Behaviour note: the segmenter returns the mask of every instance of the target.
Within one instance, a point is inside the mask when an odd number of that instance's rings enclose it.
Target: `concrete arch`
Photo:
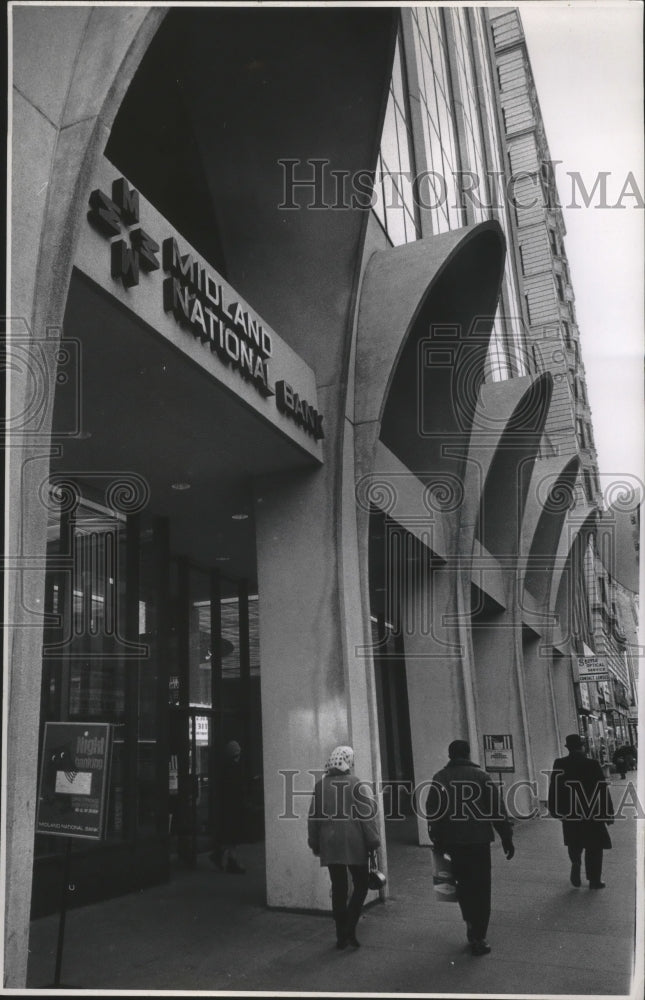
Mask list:
[[[508,417],[484,477],[474,535],[485,549],[497,557],[517,555],[520,545],[520,532],[527,500],[530,481],[548,411],[552,388],[552,378],[547,371],[530,383]],[[504,497],[516,497],[516,500],[505,506]]]
[[[539,439],[539,428],[542,424],[545,393],[550,400],[550,375],[546,374],[537,376],[527,376],[502,382],[487,383],[482,387],[471,434],[464,476],[464,504],[461,512],[460,525],[462,547],[464,552],[473,550],[482,500],[488,477],[495,460],[514,439],[519,443],[521,437],[529,439],[534,444],[533,438]]]
[[[499,223],[492,221],[375,253],[368,263],[360,296],[356,349],[355,392],[355,425],[371,425],[371,448],[384,433],[386,446],[410,468],[435,467],[440,460],[439,445],[448,437],[463,441],[470,431],[503,273],[505,242]],[[398,395],[406,401],[401,425],[394,421]],[[372,465],[365,452],[357,456],[362,469]],[[465,385],[454,391],[460,375],[465,376]],[[419,350],[435,351],[423,358]],[[411,392],[410,376],[417,391]]]
[[[460,502],[454,503],[455,489],[462,495],[461,475],[474,417],[503,270],[505,247],[503,234],[497,222],[489,222],[373,254],[366,268],[358,308],[355,377],[354,442],[354,476],[361,483],[375,475],[374,503],[383,482],[383,495],[395,494],[396,503],[392,517],[402,525],[431,522],[437,537],[445,538],[446,552],[454,555]],[[476,745],[476,728],[467,642],[460,653],[460,631],[454,623],[429,635],[421,626],[405,636],[406,675],[410,694],[410,720],[415,776],[430,773],[455,732],[467,733]],[[408,614],[419,623],[428,618],[428,608],[435,623],[454,616],[455,594],[461,587],[452,557],[449,568],[429,580],[419,578],[404,598]],[[357,520],[359,563],[364,612],[369,613],[369,504],[356,497],[353,502]],[[446,510],[430,509],[427,490],[435,484],[448,500]],[[394,419],[397,395],[406,415],[403,426]],[[449,439],[456,452],[445,460],[441,449]],[[427,843],[427,828],[418,820],[419,843]],[[423,359],[422,349],[436,351],[434,356]],[[456,404],[464,399],[468,404],[460,410]],[[427,378],[424,395],[420,375]],[[439,326],[430,338],[431,323]]]
[[[530,518],[533,524],[532,535],[524,573],[524,585],[535,600],[542,606],[548,599],[549,582],[563,524],[573,501],[573,493],[580,464],[579,456],[539,463],[535,468],[529,491],[529,502],[533,510],[525,512],[523,536],[524,544],[528,543],[527,531],[532,530],[526,523]]]
[[[553,613],[562,604],[564,592],[563,587],[563,578],[577,539],[595,530],[597,525],[599,512],[597,508],[582,507],[569,511],[563,522],[550,585],[548,610]]]
[[[14,11],[22,32],[47,32],[46,42],[53,54],[62,51],[50,34],[66,32],[77,39],[77,48],[69,53],[70,73],[48,74],[48,66],[30,65],[26,53],[39,57],[41,49],[38,45],[19,46],[21,32],[17,31],[15,57],[17,61],[16,80],[28,80],[29,90],[21,95],[43,114],[49,126],[48,161],[38,166],[39,171],[47,170],[46,199],[38,198],[41,209],[38,228],[30,233],[32,244],[37,241],[37,266],[33,288],[33,306],[21,314],[29,316],[36,331],[45,324],[54,325],[60,321],[66,298],[77,237],[84,218],[78,211],[78,203],[83,203],[94,165],[101,153],[122,98],[150,42],[166,13],[163,8],[133,8],[125,12],[117,8],[95,7],[88,11],[81,7],[70,23],[57,18],[42,20],[42,10],[28,8]],[[16,130],[14,126],[14,153],[20,155],[23,176],[14,188],[14,212],[24,209],[37,181],[36,170],[24,170],[25,158],[24,150],[16,148]],[[18,248],[14,237],[13,270],[19,269]],[[14,298],[18,291],[15,280],[11,285]]]
[[[525,555],[518,562],[518,592],[521,596],[519,614],[522,625],[523,672],[527,695],[527,715],[540,799],[545,799],[547,794],[546,772],[557,755],[563,728],[569,728],[576,716],[566,665],[555,661],[551,643],[554,638],[554,616],[549,611],[549,598],[552,578],[563,525],[572,504],[580,458],[564,456],[535,464],[522,529],[522,548]]]

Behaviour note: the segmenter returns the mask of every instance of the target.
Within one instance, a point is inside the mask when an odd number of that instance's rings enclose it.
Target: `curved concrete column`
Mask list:
[[[521,615],[524,625],[522,640],[529,730],[540,800],[545,801],[548,790],[548,772],[561,750],[563,728],[570,730],[572,721],[566,707],[571,701],[571,693],[556,695],[554,680],[555,665],[552,645],[544,640],[552,635],[555,622],[548,609],[553,570],[564,521],[572,501],[580,459],[564,456],[537,462],[535,466],[522,525],[522,549],[525,554],[519,567],[518,593],[522,594]],[[558,671],[560,686],[566,678],[564,668]]]
[[[5,932],[5,985],[19,988],[25,985],[32,872],[37,770],[37,740],[40,700],[45,553],[47,541],[47,512],[39,491],[49,472],[50,438],[60,332],[82,214],[77,207],[86,203],[89,180],[123,93],[165,11],[146,8],[68,8],[62,11],[29,5],[13,9],[14,90],[12,108],[12,171],[11,320],[7,345],[11,375],[9,383],[9,503],[12,514],[6,540],[10,571],[7,583],[9,670],[8,682],[6,855]]]
[[[522,627],[517,587],[521,524],[527,501],[529,481],[546,419],[551,393],[551,378],[547,374],[483,386],[475,418],[469,453],[467,498],[468,508],[462,520],[462,547],[473,553],[472,572],[478,569],[477,542],[483,546],[484,556],[480,572],[484,574],[488,560],[498,560],[504,593],[503,606],[491,607],[486,601],[472,613],[472,642],[474,651],[476,704],[481,734],[507,733],[513,737],[516,773],[507,776],[509,783],[523,782],[508,804],[519,816],[530,816],[535,808],[535,768],[529,733],[529,697],[526,687],[521,636]]]
[[[358,309],[355,386],[355,473],[359,489],[370,486],[356,502],[359,559],[364,607],[369,615],[369,537],[370,505],[385,510],[390,519],[421,538],[423,532],[444,550],[446,566],[426,564],[422,541],[418,550],[428,572],[409,573],[402,597],[401,617],[406,623],[404,641],[414,773],[417,784],[430,779],[444,760],[449,740],[466,734],[477,746],[477,726],[472,686],[472,655],[467,621],[470,604],[470,551],[464,564],[458,528],[464,501],[463,469],[490,335],[490,323],[477,324],[478,318],[494,315],[503,270],[504,242],[498,223],[486,223],[372,254],[365,272]],[[418,842],[428,843],[426,823],[418,819]],[[467,604],[461,599],[467,575]],[[419,384],[425,372],[429,381],[425,387]],[[436,353],[432,357],[422,353],[425,348]]]

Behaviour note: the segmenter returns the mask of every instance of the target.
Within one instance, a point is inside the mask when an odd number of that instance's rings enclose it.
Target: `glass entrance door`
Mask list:
[[[247,785],[248,808],[246,838],[255,840],[262,836],[263,814],[260,776],[262,768],[257,620],[257,595],[249,595],[246,581],[228,581],[215,570],[206,571],[179,559],[173,567],[174,619],[172,626],[174,637],[169,686],[169,799],[171,844],[182,863],[195,865],[198,853],[212,850],[217,841],[220,814],[224,806],[220,799],[218,777],[227,742],[234,740],[241,745]]]

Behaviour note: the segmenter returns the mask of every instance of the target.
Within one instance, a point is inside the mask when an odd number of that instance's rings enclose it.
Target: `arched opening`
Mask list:
[[[574,490],[580,462],[576,455],[568,463],[549,488],[533,538],[528,558],[524,584],[530,595],[542,606],[548,603],[551,575],[565,518],[574,503]]]
[[[463,468],[462,461],[455,464],[454,456],[463,456],[463,446],[468,441],[480,389],[484,379],[484,370],[503,268],[504,246],[499,234],[494,228],[483,228],[470,234],[444,264],[429,286],[403,342],[388,384],[381,416],[380,439],[408,468],[423,473],[436,473],[445,467],[460,475]]]
[[[482,493],[475,535],[486,551],[497,557],[519,552],[520,531],[535,460],[548,411],[552,388],[552,379],[549,373],[545,373],[534,381],[523,396],[507,422],[488,471]]]

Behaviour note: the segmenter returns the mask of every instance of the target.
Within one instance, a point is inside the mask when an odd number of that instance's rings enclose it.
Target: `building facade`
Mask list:
[[[616,577],[627,573],[632,594],[638,593],[638,541],[629,547],[621,520],[631,515],[630,524],[637,524],[640,499],[629,482],[606,483],[603,491],[599,474],[574,295],[564,241],[566,232],[556,181],[557,170],[548,145],[518,10],[489,10],[504,136],[507,144],[510,174],[517,179],[515,204],[512,219],[519,261],[530,350],[538,370],[547,370],[553,375],[553,394],[537,464],[549,478],[553,466],[560,465],[561,487],[572,494],[568,519],[577,522],[576,539],[556,603],[561,626],[568,618],[569,630],[558,652],[572,661],[580,733],[592,755],[608,764],[618,744],[628,742],[628,717],[635,718],[636,687],[626,657],[626,645],[635,646],[634,614],[628,599],[616,603]],[[623,609],[625,625],[618,624],[619,606]],[[598,671],[598,680],[582,680],[591,677],[590,670]]]
[[[328,884],[306,847],[305,816],[313,778],[336,743],[352,743],[358,773],[377,785],[385,845],[394,792],[424,845],[423,790],[455,737],[466,737],[482,760],[487,737],[513,752],[511,811],[528,820],[545,797],[545,773],[578,720],[574,665],[580,578],[600,499],[583,385],[559,216],[552,223],[556,241],[531,272],[532,246],[550,239],[543,217],[528,223],[511,196],[519,154],[511,120],[504,20],[478,8],[334,8],[30,7],[12,10],[12,212],[7,601],[5,916],[7,985],[25,985],[29,917],[55,910],[65,839],[38,826],[43,787],[39,759],[46,723],[110,724],[113,743],[105,829],[97,843],[73,840],[80,904],[170,878],[172,856],[190,865],[209,846],[218,818],[218,763],[227,740],[239,740],[252,778],[253,836],[265,841],[267,904],[326,911]],[[530,169],[542,178],[546,146],[536,144]],[[557,298],[538,308],[550,280]]]

